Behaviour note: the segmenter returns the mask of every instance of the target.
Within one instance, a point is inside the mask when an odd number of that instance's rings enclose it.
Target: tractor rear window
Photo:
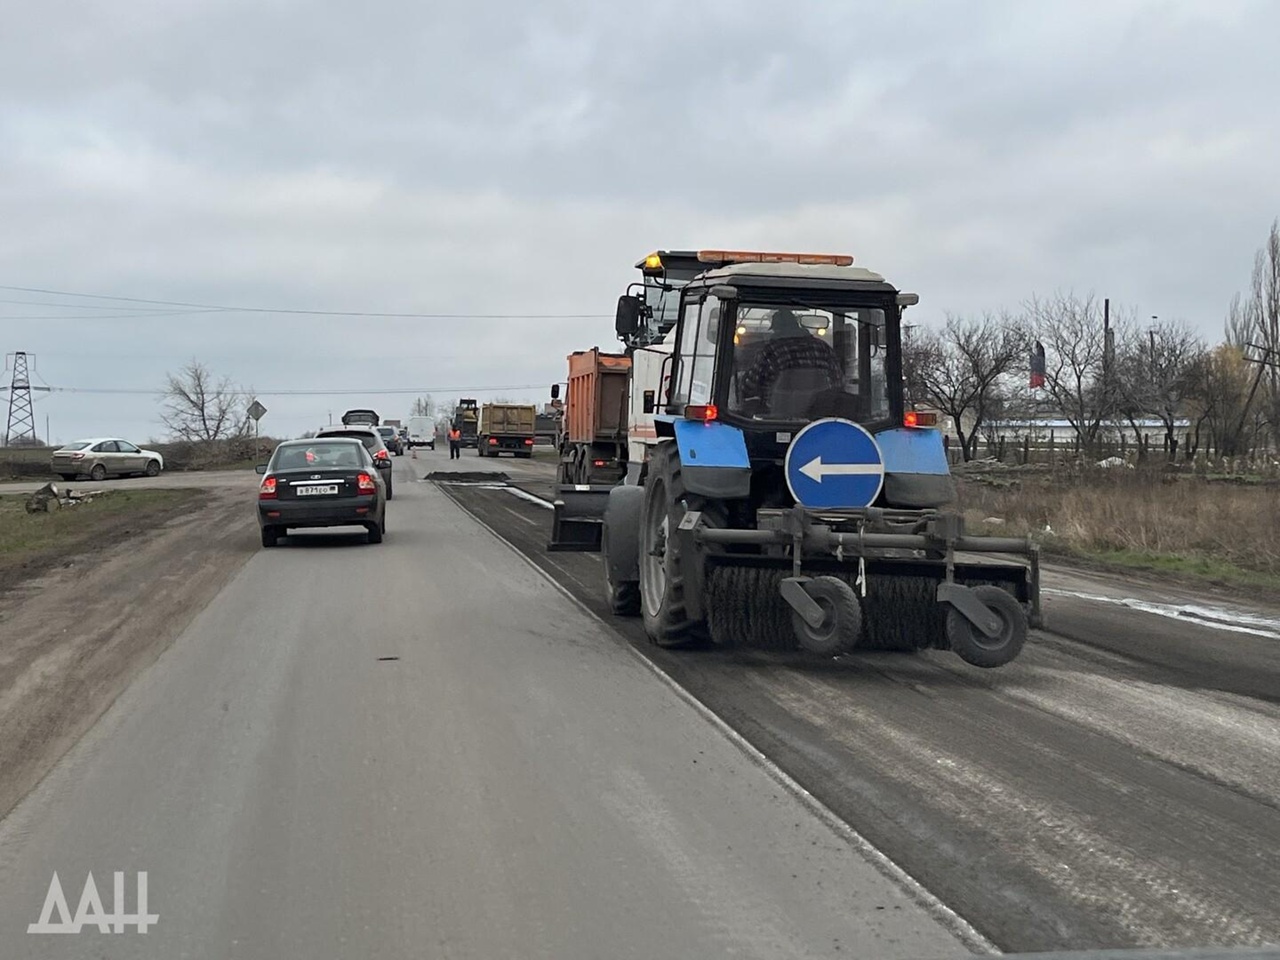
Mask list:
[[[743,304],[738,312],[728,406],[732,412],[755,419],[796,421],[836,415],[864,423],[889,417],[885,370],[885,351],[879,340],[885,320],[882,310],[861,308],[826,310],[791,309]]]

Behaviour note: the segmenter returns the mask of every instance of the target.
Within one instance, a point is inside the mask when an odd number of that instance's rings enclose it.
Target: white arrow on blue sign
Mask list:
[[[813,509],[867,507],[877,499],[884,481],[884,466],[881,451],[870,433],[857,423],[839,418],[827,418],[810,423],[796,435],[788,450],[785,461],[785,475],[789,490],[799,504]]]

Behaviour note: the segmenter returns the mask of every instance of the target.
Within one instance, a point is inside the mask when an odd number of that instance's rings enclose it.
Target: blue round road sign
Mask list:
[[[870,433],[857,423],[839,418],[827,418],[812,422],[797,434],[787,452],[784,466],[788,488],[797,502],[808,508],[856,508],[870,506],[879,495],[884,479],[884,467],[881,451]]]

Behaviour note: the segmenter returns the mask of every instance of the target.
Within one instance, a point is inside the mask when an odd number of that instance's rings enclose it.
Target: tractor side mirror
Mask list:
[[[739,293],[738,288],[731,285],[715,285],[710,289],[710,294],[720,300],[734,300],[738,298]]]
[[[919,295],[915,293],[899,293],[896,298],[898,307],[905,309],[906,307],[918,305],[919,301]]]
[[[615,330],[620,337],[629,337],[639,332],[641,319],[642,305],[639,297],[631,295],[622,295],[618,301],[615,322]]]
[[[642,409],[644,414],[652,414],[656,408],[655,395],[655,391],[651,390],[644,390],[642,397]]]
[[[552,400],[556,400],[559,399],[560,393],[560,387],[559,383],[551,384],[551,390],[550,395]]]

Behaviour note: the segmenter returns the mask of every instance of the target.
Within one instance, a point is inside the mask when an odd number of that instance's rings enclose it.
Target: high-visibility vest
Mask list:
[[[459,440],[461,436],[460,430],[456,429],[450,430],[449,435],[448,434],[450,440]]]

